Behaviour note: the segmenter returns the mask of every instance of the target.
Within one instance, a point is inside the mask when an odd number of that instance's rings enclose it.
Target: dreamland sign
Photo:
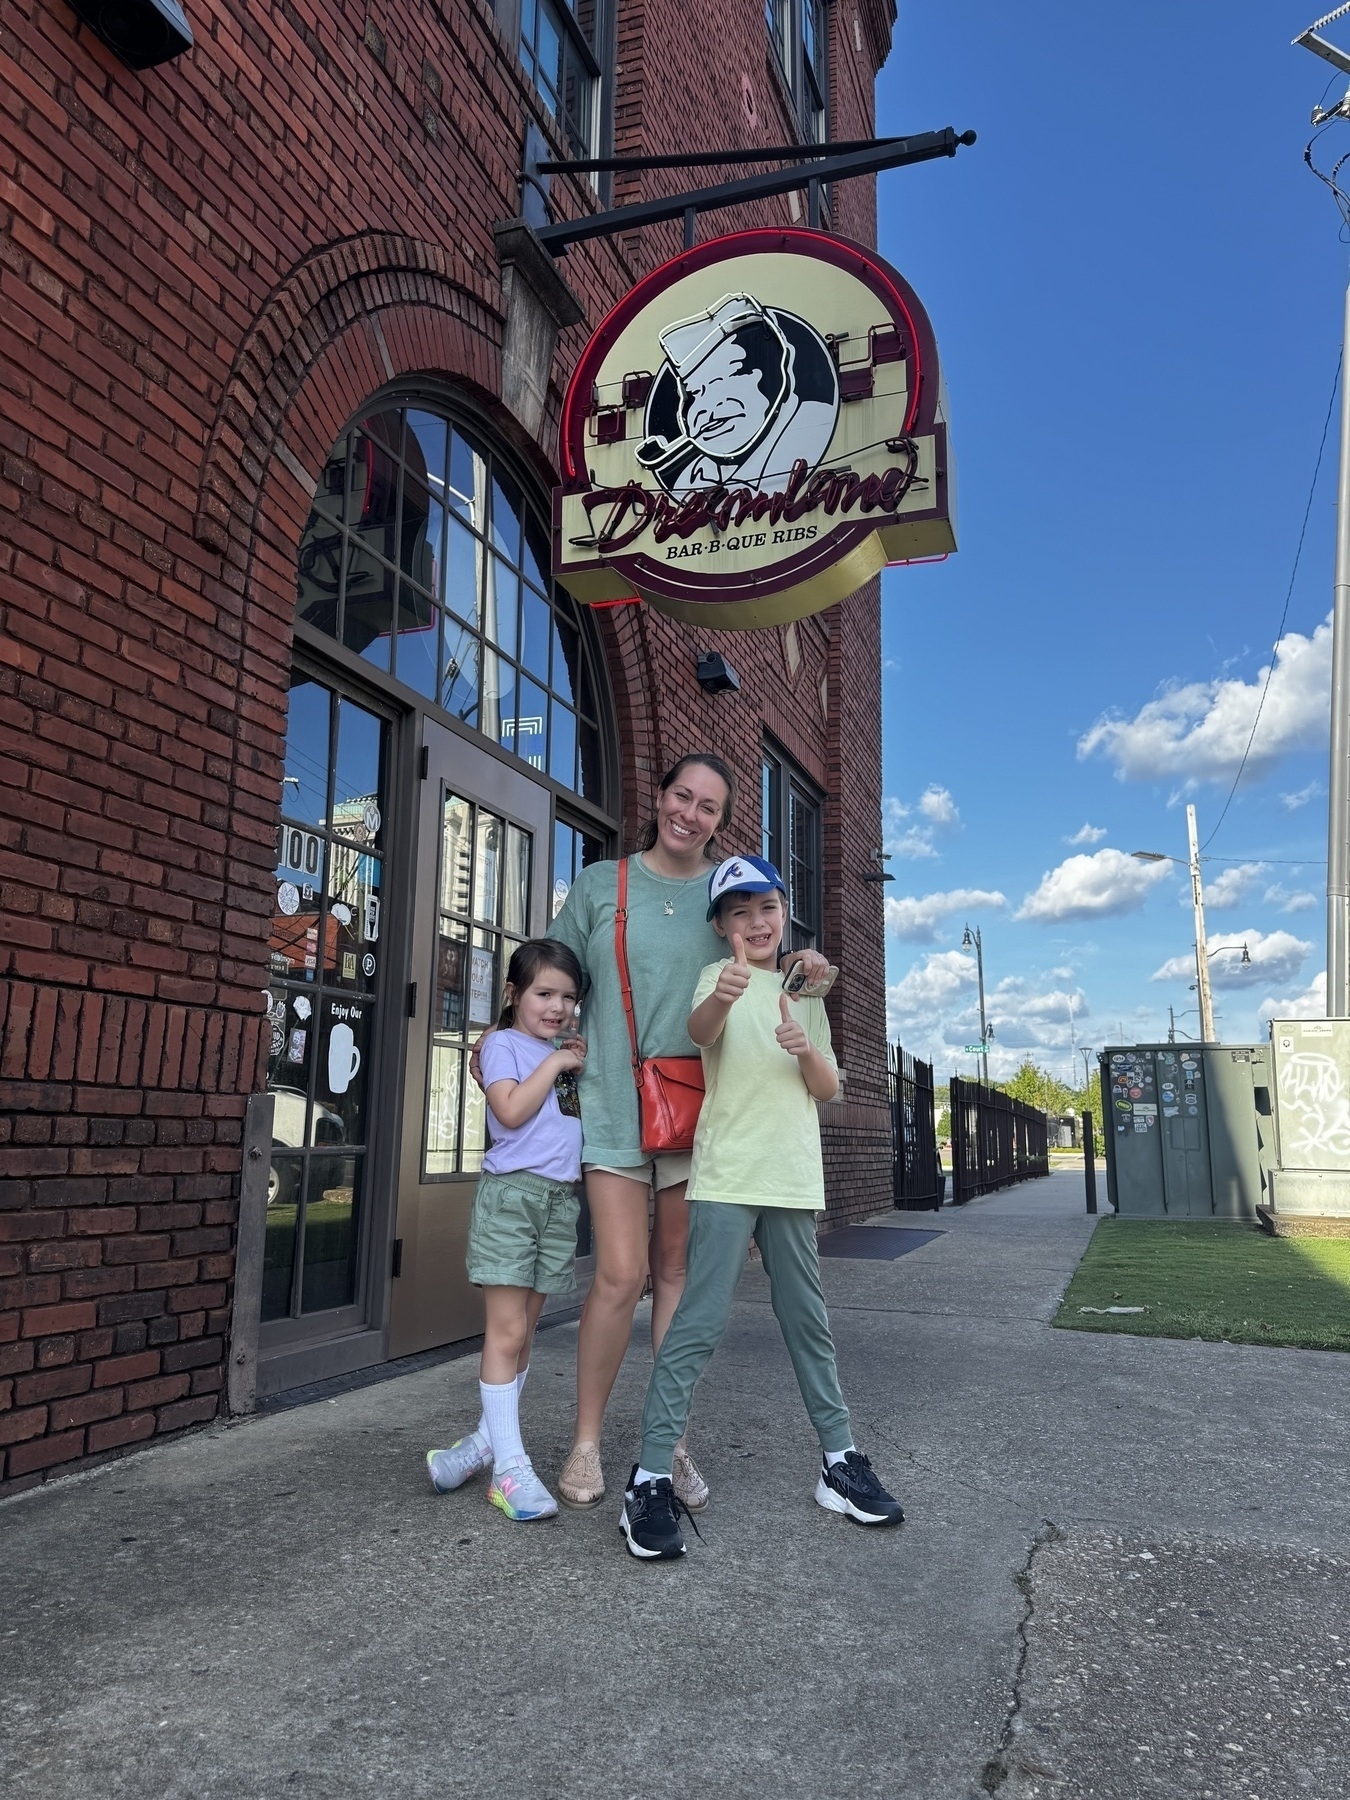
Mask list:
[[[822,610],[857,590],[888,563],[942,555],[954,549],[950,463],[936,347],[927,315],[903,277],[866,247],[815,231],[773,229],[729,235],[684,253],[657,270],[629,294],[598,328],[577,366],[564,403],[560,453],[562,480],[554,499],[554,573],[578,600],[595,604],[640,595],[657,609],[689,623],[736,629],[778,624]]]

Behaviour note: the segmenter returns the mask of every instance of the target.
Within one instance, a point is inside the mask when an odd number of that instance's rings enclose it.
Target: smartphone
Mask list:
[[[829,965],[824,976],[816,981],[808,981],[803,963],[797,962],[785,973],[782,983],[783,991],[790,996],[822,998],[830,992],[836,981],[839,973],[837,966]]]

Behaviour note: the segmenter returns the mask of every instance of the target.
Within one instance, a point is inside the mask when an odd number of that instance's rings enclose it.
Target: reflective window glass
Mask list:
[[[379,406],[364,417],[335,446],[318,481],[299,555],[296,620],[335,638],[363,660],[559,784],[610,811],[613,803],[605,785],[611,763],[598,754],[599,734],[609,711],[601,708],[595,622],[550,580],[551,536],[543,510],[530,502],[506,462],[429,403]],[[313,814],[313,793],[299,800],[293,786],[306,778],[298,766],[288,770],[288,799]],[[572,709],[552,720],[553,695]]]
[[[542,689],[534,682],[522,677],[518,683],[515,753],[534,768],[543,771],[546,767],[546,757],[548,714],[547,699]]]
[[[350,1304],[355,1298],[361,1226],[361,1190],[370,1126],[369,1098],[381,967],[381,882],[388,724],[375,713],[309,677],[297,674],[288,708],[284,813],[278,832],[275,903],[270,936],[266,1082],[274,1106],[263,1280],[263,1319],[281,1319]]]
[[[480,1167],[487,1137],[482,1095],[465,1073],[465,1059],[474,1040],[500,1016],[503,974],[515,944],[530,933],[532,836],[512,822],[471,801],[445,790],[441,808],[439,910],[432,974],[431,1041],[423,1148],[423,1172],[428,1179],[475,1171]]]
[[[400,624],[394,673],[399,680],[428,698],[436,698],[439,690],[439,642],[440,612],[430,599],[405,582],[400,591]]]
[[[327,808],[330,749],[331,693],[318,683],[301,679],[291,687],[288,704],[286,746],[281,807],[283,816],[317,824],[324,822]]]

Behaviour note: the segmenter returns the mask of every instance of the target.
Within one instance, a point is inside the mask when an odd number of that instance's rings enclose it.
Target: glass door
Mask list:
[[[322,681],[298,671],[291,687],[269,953],[267,1089],[275,1099],[261,1309],[264,1348],[354,1328],[364,1322],[363,1254],[368,1232],[370,1154],[374,1121],[371,1100],[383,982],[381,920],[390,727],[386,719]]]
[[[487,1143],[485,1100],[467,1071],[472,1045],[498,1015],[506,970],[514,945],[545,930],[549,915],[550,793],[528,777],[429,720],[425,721],[425,773],[420,800],[405,1099],[399,1175],[395,1264],[387,1355],[392,1358],[480,1333],[483,1327],[481,1296],[468,1282],[464,1265],[471,1200]]]

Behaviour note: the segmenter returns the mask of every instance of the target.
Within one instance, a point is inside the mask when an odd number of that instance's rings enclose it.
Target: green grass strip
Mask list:
[[[1256,1225],[1106,1218],[1096,1229],[1053,1323],[1066,1329],[1350,1351],[1350,1238],[1300,1239],[1269,1236]],[[1081,1312],[1084,1307],[1143,1306],[1143,1313]]]

